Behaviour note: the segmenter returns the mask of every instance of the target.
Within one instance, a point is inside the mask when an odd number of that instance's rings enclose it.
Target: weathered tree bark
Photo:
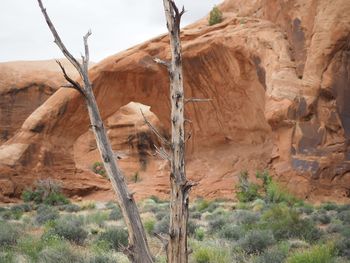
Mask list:
[[[181,17],[184,13],[184,7],[180,13],[173,0],[163,0],[164,7],[170,40],[171,52],[171,64],[157,60],[155,61],[168,67],[170,80],[171,112],[171,150],[170,161],[171,165],[170,180],[171,187],[170,208],[171,208],[170,215],[169,240],[167,247],[167,255],[169,263],[187,263],[188,259],[187,238],[187,232],[189,196],[189,191],[194,184],[187,180],[185,169],[185,150],[184,109],[185,103],[183,83],[183,77],[182,60],[180,36],[180,25]]]
[[[117,195],[119,204],[121,208],[128,230],[129,236],[129,245],[125,252],[131,261],[137,263],[151,263],[153,260],[148,245],[146,236],[137,206],[132,194],[129,191],[123,175],[117,164],[108,138],[99,112],[88,74],[89,52],[87,39],[92,34],[89,32],[84,36],[85,56],[82,56],[82,63],[79,63],[66,48],[61,40],[44,7],[41,0],[38,0],[39,5],[49,27],[55,39],[55,42],[65,56],[73,65],[79,73],[83,82],[83,86],[69,77],[61,64],[59,64],[66,79],[71,85],[65,87],[74,89],[80,92],[84,98],[87,106],[92,129],[94,133],[98,148],[107,174]]]

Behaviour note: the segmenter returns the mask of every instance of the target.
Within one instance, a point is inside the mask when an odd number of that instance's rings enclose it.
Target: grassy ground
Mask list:
[[[238,190],[238,196],[241,202],[236,202],[221,200],[209,201],[202,199],[197,199],[190,204],[189,232],[190,263],[224,263],[228,262],[273,263],[333,263],[350,262],[350,205],[340,205],[328,203],[317,206],[310,205],[291,197],[280,189],[277,184],[269,182],[263,191],[242,178],[241,184],[242,188]],[[115,202],[101,203],[92,203],[82,202],[74,204],[69,203],[61,197],[56,196],[48,201],[40,200],[0,208],[0,263],[22,262],[67,263],[129,262],[122,252],[127,244],[127,232],[118,206]],[[169,203],[154,198],[150,198],[139,203],[142,219],[147,232],[151,249],[156,258],[156,262],[165,262],[165,255],[161,244],[152,234],[168,232],[169,213]]]

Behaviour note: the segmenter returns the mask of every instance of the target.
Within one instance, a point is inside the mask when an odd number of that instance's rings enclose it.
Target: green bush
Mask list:
[[[208,21],[210,26],[220,23],[223,20],[222,13],[218,8],[219,7],[214,6],[210,13],[209,17],[209,21]]]
[[[267,248],[275,243],[275,240],[273,235],[272,232],[265,230],[251,230],[246,234],[244,238],[243,238],[239,241],[240,245],[241,248],[248,254],[258,254],[262,252]]]
[[[161,220],[156,223],[154,228],[154,232],[158,234],[163,233],[169,233],[169,227],[170,217],[171,216],[167,215],[166,216],[161,219]]]
[[[47,205],[42,205],[38,207],[36,215],[34,219],[35,222],[39,225],[41,225],[49,221],[52,221],[58,218],[59,218],[59,213],[57,209],[53,207],[45,206]]]
[[[167,211],[160,210],[162,211],[158,211],[155,215],[155,216],[157,220],[161,220],[165,217],[169,216],[169,212]]]
[[[4,222],[0,222],[0,247],[7,247],[15,245],[20,236],[20,231],[17,226]]]
[[[190,213],[190,217],[193,219],[201,219],[202,213],[200,212],[195,211],[195,212]]]
[[[330,202],[328,202],[323,204],[322,203],[321,208],[326,210],[327,211],[336,210],[338,209],[338,205],[334,203]]]
[[[38,262],[39,258],[39,254],[42,250],[47,244],[43,240],[39,239],[29,236],[25,236],[19,240],[17,246],[17,248],[21,254],[26,255],[31,261],[29,262]]]
[[[291,209],[286,206],[280,205],[274,205],[268,210],[264,213],[263,218],[262,226],[267,229],[271,229],[276,239],[279,240],[291,238],[299,238],[304,239],[308,241],[313,241],[317,240],[321,237],[321,233],[315,225],[310,219],[301,218],[299,214],[295,209]]]
[[[284,202],[288,204],[292,205],[297,202],[297,199],[292,195],[285,189],[282,188],[277,182],[273,181],[271,181],[267,186],[266,191],[266,195],[265,200],[266,198],[267,202],[275,203],[279,203]]]
[[[45,179],[47,180],[38,180],[35,185],[34,190],[28,189],[24,190],[22,194],[22,199],[26,202],[36,202],[34,203],[39,204],[43,203],[49,205],[64,205],[70,203],[70,201],[63,195],[61,191],[61,187],[59,183],[55,181],[50,179]]]
[[[263,253],[258,257],[256,259],[254,262],[255,263],[284,263],[286,258],[288,254],[288,248],[284,249],[280,247],[275,247],[270,249],[269,249]]]
[[[243,237],[245,233],[244,229],[240,226],[233,225],[229,224],[226,225],[225,224],[221,230],[220,229],[219,236],[221,237],[230,240],[238,240]]]
[[[334,247],[331,245],[326,245],[328,244],[324,245],[319,245],[315,246],[308,250],[297,252],[293,254],[287,259],[287,263],[329,263],[334,262]]]
[[[338,215],[338,220],[339,218],[342,222],[343,220],[343,223],[348,224],[350,224],[350,210],[344,210],[346,211],[341,211]]]
[[[329,224],[331,222],[331,218],[328,214],[327,216],[326,210],[325,212],[320,211],[318,212],[313,214],[312,218],[313,220],[322,224]]]
[[[203,245],[202,245],[194,249],[194,253],[193,256],[194,262],[199,263],[224,263],[231,262],[230,255],[229,251],[222,246],[214,243],[208,243]]]
[[[82,227],[81,221],[75,218],[72,218],[68,219],[61,219],[57,221],[49,231],[48,233],[51,235],[56,235],[79,245],[83,244],[88,235],[87,231]]]
[[[201,227],[196,229],[194,234],[194,238],[199,241],[203,241],[205,234],[205,230]]]
[[[108,247],[108,248],[113,249],[117,251],[121,251],[122,248],[127,246],[128,242],[128,232],[121,228],[112,227],[114,228],[109,228],[104,232],[101,233],[98,238],[98,241],[101,242],[105,243]]]
[[[105,221],[109,220],[110,214],[108,211],[101,212],[103,211],[100,212],[96,212],[89,214],[85,216],[85,223],[88,224],[95,224],[101,227],[102,227],[105,225]]]
[[[72,213],[75,212],[79,212],[81,209],[79,205],[73,204],[65,204],[67,205],[63,205],[59,207],[59,210],[68,212]]]
[[[336,241],[335,248],[337,251],[339,256],[345,257],[346,259],[350,260],[350,238],[341,238]]]
[[[39,259],[38,262],[41,263],[84,263],[84,257],[73,250],[69,245],[65,243],[61,243],[61,244],[52,247],[48,247],[42,250],[39,255]]]
[[[228,222],[227,218],[224,216],[219,216],[210,220],[209,220],[208,224],[209,230],[211,233],[216,233],[225,226]]]
[[[152,235],[154,231],[155,226],[155,222],[156,223],[154,219],[149,219],[144,222],[144,227],[146,231],[149,235]]]
[[[92,166],[92,171],[96,174],[98,174],[105,177],[106,175],[106,171],[103,163],[101,162],[97,162],[99,161],[95,162]]]
[[[119,220],[123,218],[123,216],[120,208],[116,206],[117,207],[114,207],[111,211],[109,215],[109,220]]]
[[[0,249],[0,262],[3,263],[17,263],[17,261],[15,261],[15,258],[14,251],[10,250],[6,250],[2,251]]]
[[[241,202],[249,202],[261,197],[259,193],[260,187],[259,185],[248,181],[248,172],[246,171],[242,171],[239,177],[239,182],[237,186],[236,187],[236,195],[237,199]]]
[[[109,255],[99,254],[97,255],[95,255],[91,257],[90,258],[88,262],[89,263],[115,263],[120,261],[116,261],[116,259]]]
[[[233,213],[234,221],[238,224],[246,225],[250,225],[254,224],[259,221],[260,217],[259,213],[247,210],[236,210],[234,214]]]

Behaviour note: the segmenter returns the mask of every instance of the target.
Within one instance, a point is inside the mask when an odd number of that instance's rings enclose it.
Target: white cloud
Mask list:
[[[98,61],[109,55],[116,53],[160,34],[166,32],[165,21],[162,0],[58,0],[43,0],[49,14],[65,43],[74,54],[79,56],[82,49],[82,37],[88,29],[92,28],[93,34],[90,40],[91,56],[92,61]],[[52,38],[43,17],[35,0],[1,0],[0,21],[0,61],[21,60],[36,60],[62,57],[58,49],[53,43]],[[209,12],[213,5],[220,3],[223,0],[177,0],[178,7],[184,5],[187,11],[183,19],[183,26],[193,22],[203,17]]]

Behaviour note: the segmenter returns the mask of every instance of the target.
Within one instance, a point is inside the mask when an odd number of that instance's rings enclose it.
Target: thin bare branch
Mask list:
[[[60,61],[56,60],[56,62],[60,67],[62,71],[65,78],[71,85],[62,85],[61,87],[67,88],[71,88],[77,90],[82,96],[86,98],[86,94],[84,90],[80,85],[79,83],[75,81],[71,78],[70,78],[66,72],[65,68],[63,66]]]
[[[163,137],[160,133],[147,119],[144,114],[142,110],[140,108],[140,111],[144,119],[144,121],[149,127],[156,136],[166,145],[170,145],[169,141]]]
[[[212,99],[200,98],[188,98],[190,99],[185,99],[185,103],[189,103],[194,102],[194,103],[199,102],[208,102],[212,101]]]
[[[162,234],[154,233],[153,234],[154,236],[161,241],[161,242],[164,246],[165,248],[168,244],[169,240],[168,238],[163,236]]]
[[[166,160],[171,161],[171,159],[170,155],[166,152],[164,148],[160,147],[159,149],[155,144],[154,146],[156,150],[156,152],[162,159]]]
[[[46,11],[45,7],[43,5],[41,0],[37,0],[40,8],[45,18],[47,25],[48,23],[49,28],[53,35],[55,40],[54,41],[56,44],[60,49],[64,55],[73,65],[82,77],[82,69],[80,64],[74,57],[67,49],[63,43],[58,33]]]
[[[154,61],[158,64],[165,66],[167,69],[168,70],[170,70],[170,63],[166,61],[162,60],[158,58],[154,58],[153,61]]]
[[[92,33],[90,29],[83,38],[84,42],[84,44],[85,56],[83,60],[83,64],[85,72],[88,72],[88,67],[90,58],[89,54],[89,50],[88,41],[89,35],[90,37]]]

